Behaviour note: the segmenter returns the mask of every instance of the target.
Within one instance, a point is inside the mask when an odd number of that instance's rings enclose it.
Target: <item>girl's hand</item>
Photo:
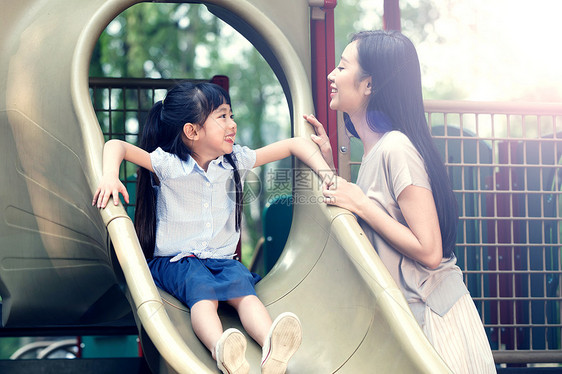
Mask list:
[[[121,193],[126,203],[129,203],[129,196],[126,188],[123,184],[117,177],[109,176],[104,175],[101,182],[94,195],[92,203],[92,207],[97,205],[98,208],[105,208],[111,196],[113,196],[114,205],[118,205],[119,201],[119,193]]]
[[[324,184],[323,193],[326,203],[330,205],[335,205],[347,209],[353,213],[357,213],[363,204],[363,200],[368,198],[356,184],[351,183],[340,177],[336,177],[328,181]]]
[[[319,146],[322,155],[325,160],[332,170],[335,170],[334,160],[333,162],[332,148],[330,142],[323,125],[312,115],[303,115],[303,118],[312,125],[315,131],[316,135],[311,135],[311,139]]]

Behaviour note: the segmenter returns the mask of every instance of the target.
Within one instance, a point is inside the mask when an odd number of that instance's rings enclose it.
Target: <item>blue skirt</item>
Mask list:
[[[185,257],[176,262],[170,262],[171,257],[155,257],[147,261],[156,286],[171,294],[190,308],[197,302],[203,300],[213,300],[224,301],[248,295],[256,295],[254,286],[262,277],[251,272],[239,261],[231,259],[200,259],[196,257]]]

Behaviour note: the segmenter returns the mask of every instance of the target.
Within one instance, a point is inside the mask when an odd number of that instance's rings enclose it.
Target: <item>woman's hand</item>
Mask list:
[[[330,142],[323,125],[312,115],[303,115],[303,118],[312,125],[315,131],[316,135],[311,135],[311,139],[319,146],[322,155],[325,160],[332,170],[335,170],[335,165],[333,160],[332,149]]]
[[[358,213],[360,207],[367,203],[365,199],[369,200],[360,187],[353,183],[351,183],[340,177],[336,177],[329,180],[325,180],[323,191],[323,194],[325,198],[325,202],[330,205],[335,205],[349,210],[354,213]]]
[[[106,176],[104,175],[101,182],[94,195],[92,203],[92,207],[97,205],[98,208],[105,208],[111,196],[113,196],[114,205],[118,205],[119,201],[119,193],[121,193],[126,203],[129,203],[129,196],[126,188],[123,184],[117,177],[113,176]]]

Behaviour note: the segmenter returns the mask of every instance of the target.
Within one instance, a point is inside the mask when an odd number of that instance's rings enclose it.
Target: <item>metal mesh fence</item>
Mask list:
[[[457,254],[459,266],[463,269],[466,283],[479,310],[496,357],[501,357],[500,351],[522,352],[533,362],[533,351],[540,351],[544,360],[545,350],[552,353],[550,361],[561,360],[561,304],[560,215],[562,136],[562,106],[489,103],[428,102],[426,106],[428,122],[433,136],[445,160],[459,207],[460,221],[457,238]],[[504,355],[503,361],[517,360],[515,355]]]

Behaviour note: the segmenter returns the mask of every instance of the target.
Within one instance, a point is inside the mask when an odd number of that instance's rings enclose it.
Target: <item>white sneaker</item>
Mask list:
[[[301,324],[297,316],[289,311],[278,316],[273,323],[267,338],[262,349],[262,361],[261,366],[262,370],[262,374],[281,374],[285,373],[289,359],[290,359],[300,346],[302,339],[302,331]]]
[[[247,346],[247,342],[245,336],[238,330],[234,328],[227,329],[229,330],[224,331],[215,348],[216,354],[217,365],[223,374],[249,374],[249,364],[246,359],[245,355]]]

